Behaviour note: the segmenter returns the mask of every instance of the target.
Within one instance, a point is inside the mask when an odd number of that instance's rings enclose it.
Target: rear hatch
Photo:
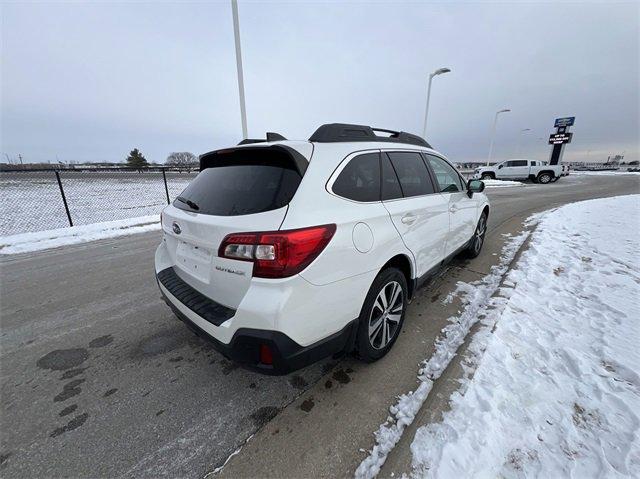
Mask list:
[[[280,145],[244,147],[217,151],[201,156],[201,172],[196,177],[163,213],[162,220],[166,245],[177,275],[188,284],[207,297],[229,308],[237,308],[249,287],[252,276],[253,263],[245,261],[218,257],[218,249],[224,237],[231,233],[278,230],[285,217],[288,205],[295,194],[309,161],[295,149]]]

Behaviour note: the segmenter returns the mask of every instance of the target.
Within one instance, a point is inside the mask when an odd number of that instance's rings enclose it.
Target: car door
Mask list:
[[[414,256],[416,267],[416,277],[422,277],[444,259],[446,241],[449,231],[449,208],[448,199],[437,193],[421,154],[416,151],[395,151],[382,152],[382,199],[395,227],[400,234],[404,243]]]
[[[498,169],[496,173],[496,177],[500,179],[512,179],[514,171],[513,170],[513,161],[506,161],[499,165],[498,164]]]
[[[447,200],[450,216],[450,226],[448,238],[445,248],[445,257],[453,254],[470,240],[476,228],[478,209],[477,198],[468,196],[464,179],[459,175],[455,168],[442,158],[431,154],[425,154],[427,160],[435,179],[441,196]]]
[[[509,175],[510,171],[510,167],[508,165],[509,162],[504,162],[497,164],[494,166],[495,170],[495,177],[498,179],[507,179]]]
[[[523,179],[528,177],[529,173],[529,167],[528,160],[510,160],[505,163],[507,164],[504,169],[508,172],[503,173],[505,178],[514,179]]]

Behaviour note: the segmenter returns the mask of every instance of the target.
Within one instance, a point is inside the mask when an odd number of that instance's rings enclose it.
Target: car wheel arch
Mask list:
[[[408,297],[412,299],[414,291],[413,270],[413,266],[409,257],[405,254],[397,254],[386,262],[380,269],[381,272],[387,268],[392,267],[396,268],[402,272],[406,279],[409,291],[408,292]]]

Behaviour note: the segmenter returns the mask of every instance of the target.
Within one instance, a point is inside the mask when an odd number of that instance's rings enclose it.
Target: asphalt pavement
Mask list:
[[[370,447],[371,435],[394,395],[406,391],[393,389],[402,386],[390,381],[384,392],[371,397],[367,404],[371,414],[357,415],[363,405],[346,397],[336,400],[331,414],[316,406],[314,414],[327,430],[340,430],[348,421],[360,421],[349,434],[328,459],[326,446],[311,433],[313,400],[302,406],[314,389],[358,388],[365,392],[376,380],[365,371],[406,371],[405,385],[416,374],[416,356],[403,353],[403,349],[420,354],[436,334],[442,319],[431,321],[423,334],[404,334],[396,344],[394,360],[363,366],[352,359],[326,360],[285,377],[266,377],[236,367],[177,321],[161,299],[154,279],[153,256],[160,234],[156,232],[65,247],[37,253],[0,257],[0,347],[1,413],[0,472],[3,477],[78,477],[159,476],[202,477],[219,466],[251,436],[256,435],[223,471],[228,475],[262,475],[350,475],[359,461],[358,448]],[[487,190],[492,205],[485,253],[476,262],[459,263],[442,275],[440,286],[429,285],[421,297],[436,289],[444,296],[460,275],[482,275],[496,259],[505,229],[514,230],[528,214],[577,200],[640,192],[640,176],[571,176],[552,184]],[[271,427],[269,434],[285,446],[300,447],[286,442],[300,434],[306,438],[305,455],[292,456],[296,466],[260,470],[259,461],[279,462],[274,454],[261,457],[254,449],[265,432]],[[410,306],[411,318],[436,318],[432,301],[416,301]],[[419,323],[406,320],[409,330]],[[285,429],[275,432],[279,420]]]

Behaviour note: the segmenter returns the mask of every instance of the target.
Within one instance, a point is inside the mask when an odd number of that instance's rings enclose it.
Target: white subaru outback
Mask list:
[[[155,254],[155,270],[162,295],[178,317],[198,334],[210,340],[224,355],[252,369],[271,374],[283,374],[330,355],[353,351],[366,362],[380,359],[391,349],[401,330],[407,305],[417,288],[451,258],[460,253],[475,258],[483,245],[489,209],[482,180],[466,181],[447,160],[416,135],[356,125],[330,124],[321,126],[306,142],[287,141],[278,134],[268,133],[266,141],[246,140],[236,147],[211,152],[200,156],[200,173],[161,215],[163,239]]]

